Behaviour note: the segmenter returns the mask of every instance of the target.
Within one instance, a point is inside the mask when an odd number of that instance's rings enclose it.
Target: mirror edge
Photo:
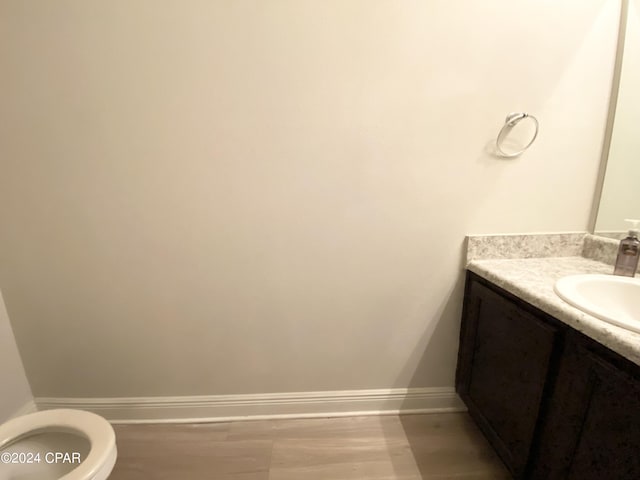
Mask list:
[[[590,233],[595,234],[597,219],[604,183],[608,160],[617,105],[624,49],[628,10],[628,0],[621,0],[619,25],[615,60],[611,88],[609,107],[603,140],[600,165],[598,171],[593,198],[591,211],[587,229]]]

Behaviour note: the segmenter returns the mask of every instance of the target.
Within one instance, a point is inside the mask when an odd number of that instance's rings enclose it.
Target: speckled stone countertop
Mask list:
[[[604,322],[573,307],[558,297],[553,289],[555,282],[565,276],[578,274],[597,273],[612,274],[612,267],[608,264],[578,256],[564,257],[471,260],[466,268],[588,336],[640,366],[640,334]]]

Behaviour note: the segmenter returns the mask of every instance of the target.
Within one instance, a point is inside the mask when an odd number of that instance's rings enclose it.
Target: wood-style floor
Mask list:
[[[194,424],[116,425],[118,458],[110,480],[189,480],[193,479],[242,480],[423,480],[431,479],[492,480],[511,478],[498,458],[466,413],[354,417],[233,422],[229,423]]]

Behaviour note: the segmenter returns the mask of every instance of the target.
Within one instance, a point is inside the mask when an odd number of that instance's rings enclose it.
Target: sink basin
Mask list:
[[[557,281],[554,287],[556,294],[566,302],[579,309],[602,320],[635,332],[640,332],[640,279],[610,275],[598,274],[583,274],[564,277]]]

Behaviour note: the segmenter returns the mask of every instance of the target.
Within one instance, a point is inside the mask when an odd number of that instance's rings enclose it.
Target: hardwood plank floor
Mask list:
[[[115,425],[119,457],[109,480],[167,480],[171,479],[262,480],[492,480],[512,478],[466,413],[446,414],[353,417],[232,422],[228,423],[194,424]]]

